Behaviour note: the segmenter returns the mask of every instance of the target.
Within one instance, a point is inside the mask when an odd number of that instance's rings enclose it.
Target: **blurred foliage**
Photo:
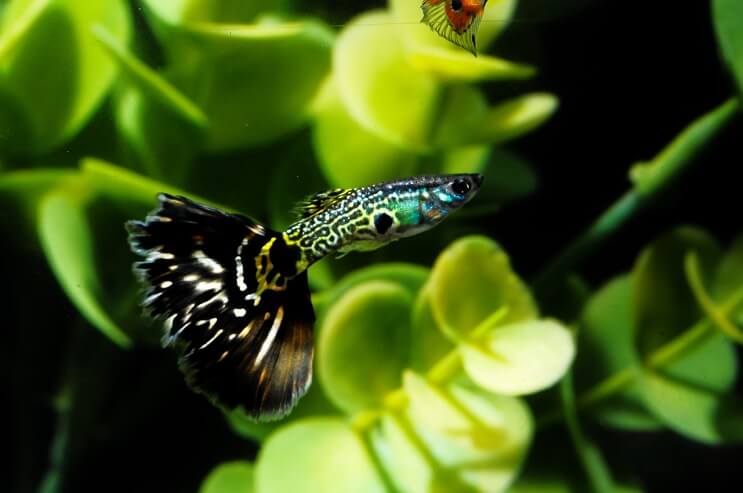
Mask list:
[[[571,492],[576,482],[596,491],[639,491],[633,477],[618,476],[591,435],[591,425],[624,433],[666,430],[712,447],[743,440],[743,404],[735,389],[739,360],[734,346],[743,342],[743,236],[724,247],[703,230],[688,226],[661,233],[639,253],[633,268],[596,287],[577,276],[578,263],[693,164],[700,150],[739,113],[743,82],[743,7],[738,0],[713,0],[711,11],[722,57],[738,95],[692,123],[657,156],[630,168],[632,187],[530,287],[513,270],[507,253],[489,237],[485,217],[535,191],[537,178],[528,161],[506,145],[538,128],[556,112],[559,98],[548,92],[519,89],[538,69],[486,53],[476,58],[432,34],[420,21],[419,0],[391,0],[366,11],[354,2],[207,0],[108,0],[100,3],[65,0],[0,0],[0,203],[9,213],[0,222],[9,244],[43,258],[79,318],[67,313],[53,283],[32,279],[36,297],[49,303],[7,328],[21,353],[12,363],[19,375],[38,372],[53,380],[40,396],[24,394],[21,377],[12,376],[21,431],[38,428],[25,406],[40,399],[57,424],[49,443],[25,436],[16,460],[48,456],[45,475],[19,481],[18,491],[69,489],[69,472],[96,440],[125,440],[140,414],[165,404],[175,384],[158,368],[145,367],[142,387],[113,401],[118,361],[127,350],[156,347],[160,330],[141,318],[123,221],[147,214],[158,192],[182,193],[221,207],[246,212],[280,230],[292,223],[291,204],[323,188],[358,186],[411,174],[482,171],[488,177],[477,201],[423,242],[414,243],[409,257],[421,262],[368,262],[385,254],[318,263],[309,274],[316,314],[316,380],[295,411],[282,422],[258,424],[233,411],[219,424],[246,447],[222,459],[197,487],[202,493],[365,492]],[[531,444],[556,424],[564,425],[577,462],[556,474],[534,474],[545,463],[529,464]],[[484,53],[508,27],[517,7],[516,0],[489,0],[479,39]],[[526,9],[567,16],[589,2],[578,0],[560,6],[540,0]],[[504,98],[484,89],[508,85]],[[42,338],[58,342],[38,349]]]

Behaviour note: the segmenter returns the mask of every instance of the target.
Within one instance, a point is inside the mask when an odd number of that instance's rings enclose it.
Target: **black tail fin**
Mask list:
[[[183,197],[159,194],[159,207],[143,221],[129,221],[126,225],[132,250],[145,258],[135,264],[135,269],[147,287],[143,305],[152,316],[165,321],[164,345],[173,345],[178,352],[180,365],[193,389],[209,396],[216,404],[231,408],[243,405],[245,412],[257,419],[275,419],[286,415],[311,384],[314,315],[305,271],[290,279],[280,288],[255,293],[259,288],[256,262],[268,242],[282,236],[246,217],[229,214],[191,201]]]

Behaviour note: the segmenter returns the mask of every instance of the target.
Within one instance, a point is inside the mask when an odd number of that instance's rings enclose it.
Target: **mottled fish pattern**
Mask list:
[[[144,259],[135,263],[135,270],[145,287],[143,306],[149,315],[164,322],[163,346],[172,346],[179,356],[179,364],[191,388],[208,396],[216,405],[229,409],[239,407],[256,420],[277,419],[287,414],[309,387],[312,377],[314,315],[307,278],[307,268],[327,255],[377,249],[393,241],[428,230],[471,199],[482,184],[482,175],[463,174],[414,177],[355,189],[338,189],[319,193],[297,207],[300,218],[284,232],[276,232],[247,217],[228,213],[178,196],[159,194],[159,206],[142,221],[127,221],[130,247]]]

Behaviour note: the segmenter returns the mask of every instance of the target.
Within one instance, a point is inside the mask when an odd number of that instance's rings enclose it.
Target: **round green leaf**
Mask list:
[[[131,342],[127,334],[111,319],[97,297],[101,291],[100,281],[95,268],[94,252],[95,248],[89,225],[81,203],[62,193],[53,193],[44,199],[40,205],[38,225],[42,247],[54,273],[67,295],[89,322],[115,343],[123,347],[129,346]],[[84,194],[86,190],[78,190],[76,195]],[[85,185],[80,181],[79,186]]]
[[[312,418],[293,423],[280,429],[269,437],[260,451],[256,465],[256,493],[284,493],[289,492],[320,493],[386,493],[386,490],[362,441],[345,420],[329,418]]]
[[[313,136],[314,149],[324,175],[333,186],[344,188],[355,187],[380,182],[397,177],[413,174],[417,159],[417,155],[399,144],[370,132],[354,119],[335,90],[336,84],[331,81],[324,91],[323,103],[317,107],[314,115]]]
[[[128,42],[131,28],[128,7],[123,0],[113,0],[105,2],[82,2],[70,0],[16,0],[9,3],[5,9],[0,40],[0,86],[5,97],[12,97],[16,103],[15,113],[21,107],[25,117],[20,123],[28,129],[9,134],[23,135],[28,131],[28,140],[1,143],[23,152],[42,152],[53,148],[76,133],[90,117],[108,90],[116,71],[115,66],[92,37],[91,27],[97,24],[104,26],[116,40],[124,44]],[[0,122],[8,123],[7,117],[0,116]],[[0,106],[0,115],[6,112]]]
[[[203,109],[210,119],[210,130],[206,145],[209,150],[222,151],[266,143],[302,126],[308,118],[313,100],[330,68],[330,51],[333,41],[333,34],[326,26],[317,22],[307,21],[283,24],[270,23],[241,26],[194,26],[194,39],[202,48],[203,59],[190,73],[184,72],[181,82],[185,92]]]
[[[319,378],[330,400],[340,408],[349,413],[360,411],[381,404],[386,394],[399,387],[402,371],[407,363],[409,350],[409,316],[413,298],[407,290],[395,283],[380,281],[369,281],[352,288],[331,307],[325,318],[319,336],[317,361]]]
[[[711,287],[712,293],[715,299],[721,302],[729,296],[743,287],[743,235],[739,235],[732,243],[721,259]]]
[[[645,356],[674,337],[692,326],[702,315],[689,286],[684,269],[684,259],[689,252],[696,252],[704,277],[709,279],[720,256],[719,248],[715,241],[702,231],[691,228],[679,228],[662,236],[643,251],[633,270],[633,293],[635,338],[641,355]]]
[[[467,415],[469,421],[476,425],[466,434],[456,429],[446,429],[446,423],[440,421],[440,426],[430,426],[431,419],[421,419],[418,413],[427,413],[435,420],[434,414],[441,408],[442,401],[429,400],[430,409],[418,406],[416,415],[410,408],[409,415],[414,432],[442,468],[454,474],[459,483],[467,486],[468,490],[486,493],[505,490],[516,477],[531,440],[533,429],[532,419],[527,407],[518,399],[492,394],[465,384],[452,383],[438,395],[448,400],[446,406],[452,406]],[[444,475],[442,479],[451,484],[453,480]],[[450,491],[444,487],[439,491]]]
[[[353,119],[370,132],[384,139],[414,150],[427,149],[430,121],[435,116],[440,86],[432,76],[418,70],[410,65],[405,52],[403,42],[397,34],[398,28],[391,14],[381,11],[373,11],[359,16],[349,23],[339,36],[334,53],[333,66],[336,84],[344,105]]]
[[[193,21],[235,23],[252,21],[258,14],[266,12],[279,11],[285,8],[291,0],[264,0],[260,2],[247,2],[243,0],[221,0],[217,1],[209,0],[142,0],[152,9],[157,11],[158,15],[172,23],[179,23]]]
[[[738,85],[739,90],[743,95],[743,4],[737,0],[712,0],[712,7],[713,18],[718,40],[724,59],[728,66]]]
[[[562,325],[553,320],[530,320],[492,328],[482,346],[467,342],[460,347],[465,370],[470,378],[480,386],[494,392],[506,395],[520,395],[532,393],[542,390],[552,385],[560,379],[571,365],[575,354],[575,346],[571,332]]]
[[[743,440],[739,427],[729,428],[726,405],[737,374],[737,362],[733,346],[722,334],[715,334],[712,338],[707,340],[668,366],[656,371],[648,369],[642,373],[640,381],[643,399],[647,407],[655,417],[675,431],[692,439],[707,443],[719,443]],[[738,409],[735,419],[740,421],[742,413]]]
[[[207,150],[219,152],[260,145],[269,142],[301,127],[309,116],[314,99],[330,69],[333,33],[326,25],[315,21],[284,22],[269,19],[251,24],[237,23],[220,24],[212,20],[183,20],[184,14],[178,7],[172,12],[150,1],[148,10],[170,52],[169,71],[172,75],[173,84],[200,107],[208,117],[210,125],[205,145]]]
[[[616,373],[638,365],[639,359],[633,342],[632,295],[632,284],[629,276],[622,276],[610,281],[592,296],[585,308],[578,333],[578,353],[574,369],[578,389],[585,390]],[[638,385],[634,384],[624,391],[591,409],[591,413],[603,423],[622,429],[641,431],[646,430],[655,430],[662,427],[661,423],[646,410]]]
[[[426,372],[454,348],[450,340],[445,337],[435,320],[431,306],[429,288],[425,287],[419,291],[413,309],[412,318],[410,358],[409,367],[415,371]]]
[[[242,461],[236,461],[221,464],[212,470],[202,484],[198,493],[252,493],[255,491],[253,486],[254,480],[254,475],[253,464]]]
[[[114,102],[116,123],[134,156],[131,161],[138,162],[149,175],[158,178],[168,177],[170,183],[182,181],[189,165],[203,144],[208,119],[198,106],[180,92],[165,78],[139,61],[121,45],[102,26],[96,26],[94,34],[105,50],[119,65],[127,82],[118,91]]]
[[[388,413],[384,415],[379,426],[370,432],[370,440],[375,453],[397,491],[421,493],[432,491],[436,473],[435,465],[430,462],[425,455],[425,452],[419,449],[409,425],[398,417]]]
[[[125,149],[131,153],[130,163],[139,165],[147,175],[174,184],[183,182],[204,140],[204,129],[193,125],[169,106],[149,97],[146,93],[133,86],[121,87],[114,102],[115,108],[115,121],[120,133],[124,138]]]
[[[697,388],[652,373],[648,371],[642,375],[642,386],[646,404],[655,415],[671,428],[689,438],[708,444],[718,444],[726,441],[726,436],[718,425],[718,420],[723,402],[720,394],[703,388]],[[739,434],[736,438],[739,442],[742,438]]]
[[[495,312],[506,306],[508,310],[505,318],[501,319],[501,323],[513,322],[537,317],[537,309],[527,288],[511,269],[507,255],[496,243],[486,237],[470,236],[457,241],[444,250],[436,261],[429,280],[430,298],[433,313],[439,327],[454,342],[467,338],[478,325]]]

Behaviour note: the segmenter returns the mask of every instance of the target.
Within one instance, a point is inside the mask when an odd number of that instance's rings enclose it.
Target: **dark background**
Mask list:
[[[514,23],[490,52],[540,67],[540,76],[527,84],[530,89],[550,91],[560,97],[560,110],[544,127],[509,146],[530,159],[539,176],[540,188],[532,197],[509,206],[492,220],[490,234],[506,247],[518,272],[530,278],[629,187],[627,176],[631,163],[651,158],[691,121],[716,107],[733,94],[733,86],[720,61],[707,1],[653,2],[523,0]],[[96,332],[94,338],[57,285],[35,243],[22,233],[0,244],[0,265],[5,287],[2,322],[5,337],[0,345],[0,362],[10,423],[6,446],[13,460],[1,461],[13,492],[35,491],[56,452],[49,447],[57,429],[67,429],[75,443],[68,443],[69,465],[64,481],[68,491],[193,491],[211,468],[221,461],[253,457],[254,446],[236,437],[207,401],[187,390],[170,354],[155,348],[120,352]],[[740,120],[727,129],[674,188],[638,216],[580,270],[594,284],[630,268],[638,252],[660,232],[678,224],[698,224],[726,244],[741,230],[738,170],[743,152]],[[620,476],[633,478],[649,492],[695,490],[733,491],[743,483],[738,473],[742,447],[705,447],[673,434],[627,434],[588,429],[598,439],[611,465]],[[66,380],[79,381],[78,394],[89,403],[85,414],[73,413],[67,421],[59,422],[49,400]],[[314,11],[341,25],[355,13],[385,2],[323,1]],[[86,364],[75,366],[85,374],[67,380],[68,361],[83,358]],[[573,455],[572,447],[561,450],[536,450],[532,453],[553,457]],[[492,98],[508,93],[509,86],[487,87]],[[39,314],[59,314],[51,321]],[[148,402],[142,410],[130,403]]]

